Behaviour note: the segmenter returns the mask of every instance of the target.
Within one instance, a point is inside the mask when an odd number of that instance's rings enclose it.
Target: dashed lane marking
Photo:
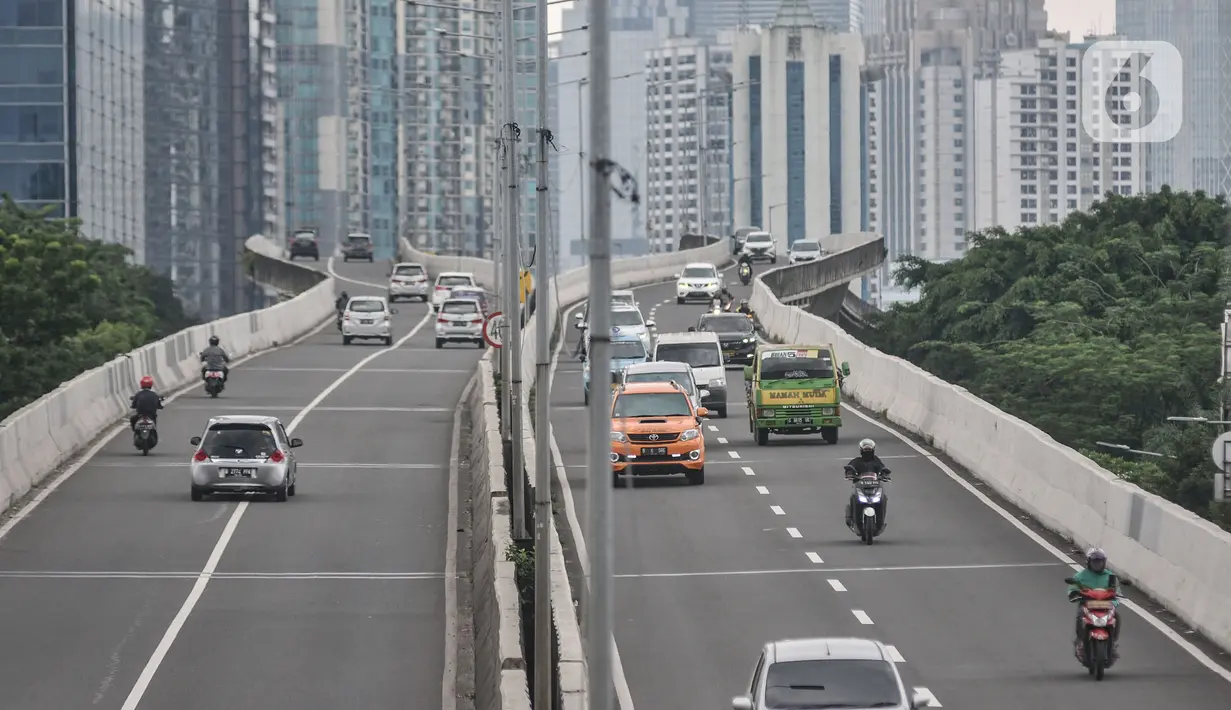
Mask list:
[[[915,687],[913,689],[916,694],[923,696],[927,699],[927,704],[923,707],[943,707],[941,703],[936,698],[934,694],[926,687]]]
[[[757,486],[756,489],[759,494],[764,495],[768,495],[769,491],[767,487],[763,486]]]
[[[773,505],[775,506],[771,506],[771,511],[776,515],[780,516],[785,515],[785,511],[779,506]]]
[[[864,610],[855,609],[851,612],[862,625],[872,625],[874,623],[870,617]]]
[[[724,445],[729,443],[727,439],[722,437],[718,437],[717,439],[717,443],[721,444],[725,444]]]
[[[814,564],[822,564],[823,560],[818,553],[814,552],[807,552],[806,555],[810,561]]]
[[[804,568],[717,571],[665,573],[615,574],[617,578],[668,578],[746,576],[788,574],[813,574],[818,572],[833,573],[892,572],[931,571],[977,571],[1028,568],[1057,567],[1066,566],[1058,562],[1033,563],[975,564],[967,565],[857,567],[831,568],[820,570],[814,567]],[[802,537],[797,528],[786,528],[789,535],[794,538]]]
[[[833,579],[828,579],[827,582],[835,592],[844,592],[848,590],[839,580]]]
[[[746,476],[756,476],[752,468],[747,466],[742,466],[742,470]]]
[[[713,432],[717,432],[718,431],[718,427],[714,425],[710,424],[711,425],[707,425],[709,430]]]
[[[891,660],[896,663],[905,663],[905,659],[895,646],[891,645],[885,645]]]
[[[735,451],[729,451],[727,452],[730,457],[734,459],[739,459],[741,458],[739,453]]]
[[[793,527],[789,527],[785,529],[789,535],[793,538],[797,539],[801,539],[802,535],[798,529]]]

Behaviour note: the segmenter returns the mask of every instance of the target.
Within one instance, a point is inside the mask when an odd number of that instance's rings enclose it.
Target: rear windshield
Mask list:
[[[294,235],[294,240],[299,242],[303,242],[308,241],[308,242],[315,241],[316,237],[314,233],[298,233]]]
[[[624,304],[635,305],[635,297],[631,294],[618,294],[612,296],[611,301],[614,304]]]
[[[704,267],[691,267],[684,270],[682,274],[682,278],[690,278],[694,279],[705,278],[715,278],[715,273],[712,268]]]
[[[641,373],[630,373],[626,374],[626,381],[630,383],[661,382],[675,382],[686,388],[690,388],[692,384],[690,374],[683,372],[645,372]]]
[[[481,300],[484,296],[483,292],[467,288],[458,287],[451,290],[453,297],[460,299],[470,299]]]
[[[815,242],[796,242],[792,247],[793,250],[798,252],[809,251],[820,251],[820,246]]]
[[[722,366],[720,351],[716,344],[708,343],[671,343],[658,345],[655,354],[655,361],[679,362],[687,364],[693,367],[715,367]]]
[[[353,312],[368,313],[383,312],[385,309],[385,305],[382,301],[368,300],[359,301],[358,300],[350,302],[349,310]]]
[[[772,235],[761,233],[763,234],[751,234],[747,236],[746,241],[750,243],[765,242],[772,242]]]
[[[266,458],[276,450],[277,446],[274,434],[267,426],[256,424],[217,424],[210,428],[203,439],[202,448],[208,456],[219,458],[245,459],[252,458]]]
[[[424,275],[424,271],[423,267],[416,265],[404,265],[395,267],[394,275],[403,276],[417,276]]]
[[[479,309],[476,303],[463,301],[457,302],[446,302],[442,307],[442,311],[445,313],[458,314],[477,313]]]
[[[768,351],[762,355],[760,375],[762,380],[776,380],[822,378],[831,378],[835,376],[833,360],[829,350],[821,349],[805,349],[803,350],[780,350]]]
[[[438,280],[437,284],[441,286],[473,285],[471,278],[467,276],[441,276]]]
[[[610,317],[612,326],[619,326],[623,327],[643,325],[644,322],[639,311],[627,310],[621,310],[617,311],[612,311]]]
[[[351,236],[346,239],[349,246],[365,247],[371,244],[371,240],[370,237]]]
[[[617,341],[611,343],[611,359],[619,359],[646,358],[646,351],[642,343],[638,340],[634,341]]]
[[[779,662],[770,665],[766,678],[765,691],[766,708],[774,710],[797,710],[819,708],[861,708],[900,707],[902,699],[896,675],[890,663],[882,660],[842,659]]]
[[[613,407],[613,416],[617,418],[628,417],[632,418],[645,417],[690,416],[692,412],[688,399],[685,395],[678,393],[638,393],[634,394],[622,394],[616,397]]]
[[[751,319],[743,315],[732,315],[728,316],[718,316],[704,317],[701,321],[699,330],[718,333],[752,333],[754,329]]]

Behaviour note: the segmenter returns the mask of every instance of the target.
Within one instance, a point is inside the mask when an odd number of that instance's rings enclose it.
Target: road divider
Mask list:
[[[945,382],[908,362],[866,346],[832,322],[786,304],[758,277],[754,282],[751,303],[765,332],[773,339],[789,343],[833,343],[840,359],[851,362],[851,375],[845,379],[844,392],[865,407],[927,442],[1048,528],[1084,547],[1097,546],[1107,550],[1116,570],[1186,622],[1225,649],[1231,649],[1231,604],[1227,604],[1227,590],[1231,585],[1231,535],[1194,514],[1122,480],[1030,424],[996,408],[958,386]],[[948,466],[932,457],[942,471]]]
[[[258,236],[248,240],[255,248],[245,250],[245,269],[253,281],[296,296],[261,310],[244,313],[193,327],[120,356],[99,367],[83,373],[0,422],[0,502],[5,510],[99,437],[114,430],[129,412],[130,399],[142,375],[152,375],[159,391],[165,394],[197,383],[200,378],[199,352],[205,348],[211,335],[219,336],[233,360],[289,342],[319,326],[333,314],[333,280],[320,272],[288,262],[270,250],[268,240]]]

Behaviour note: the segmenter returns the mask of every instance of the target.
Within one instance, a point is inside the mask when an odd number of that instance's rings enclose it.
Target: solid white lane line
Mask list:
[[[754,476],[755,474],[752,468],[748,467],[749,466],[745,466],[741,468],[745,475],[750,476]]]
[[[937,700],[935,695],[926,687],[914,687],[913,691],[917,694],[927,697],[927,704],[923,707],[943,707],[941,703]]]
[[[741,458],[739,453],[735,451],[729,451],[727,452],[730,457],[734,459],[739,459]]]
[[[844,592],[848,590],[839,580],[833,579],[826,580],[833,590],[837,592]]]
[[[756,489],[759,494],[764,495],[768,495],[769,491],[767,487],[763,486],[757,486]]]
[[[174,617],[122,706],[121,710],[136,710],[161,664],[205,590],[249,505],[246,500],[239,503],[228,520],[221,535],[183,605]],[[319,404],[336,390],[358,371],[381,355],[393,351],[416,335],[431,319],[432,314],[429,310],[413,329],[389,347],[383,348],[365,357],[325,388],[294,417],[285,428],[288,434],[292,433]]]
[[[775,506],[771,506],[771,511],[776,515],[780,516],[785,515],[784,510],[779,506],[773,505]]]
[[[859,622],[864,625],[873,625],[873,622],[869,615],[863,610],[856,609],[851,611]]]
[[[711,425],[707,425],[709,430],[713,432],[717,432],[719,430],[717,426],[710,424]]]
[[[793,538],[799,539],[802,538],[802,535],[798,529],[793,527],[789,527],[785,529],[789,535]]]
[[[814,564],[822,564],[823,560],[818,553],[814,552],[807,552],[806,555],[810,561]]]
[[[336,256],[329,256],[326,262],[326,270],[328,274],[337,280],[387,291],[388,284],[371,282],[353,279],[339,275],[335,269],[335,262]]]
[[[718,437],[717,439],[717,443],[722,444],[728,444],[728,440],[726,438],[722,437]]]

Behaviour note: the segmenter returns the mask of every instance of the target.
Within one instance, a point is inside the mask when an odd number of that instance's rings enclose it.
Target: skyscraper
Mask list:
[[[678,5],[687,6],[690,18],[688,36],[713,40],[722,31],[750,25],[768,27],[774,20],[784,0],[675,0]],[[806,0],[819,26],[838,32],[860,32],[863,24],[864,5],[868,0]]]
[[[1184,61],[1182,92],[1184,119],[1179,135],[1167,143],[1150,144],[1147,159],[1147,188],[1152,191],[1166,185],[1185,190],[1203,190],[1211,194],[1231,194],[1231,6],[1224,0],[1116,0],[1116,32],[1130,40],[1166,41],[1178,48]]]
[[[85,236],[124,245],[133,251],[138,264],[146,262],[144,112],[144,0],[124,0],[98,6],[58,0],[12,2],[0,2],[0,192],[31,208],[50,207],[52,216],[80,218]]]

